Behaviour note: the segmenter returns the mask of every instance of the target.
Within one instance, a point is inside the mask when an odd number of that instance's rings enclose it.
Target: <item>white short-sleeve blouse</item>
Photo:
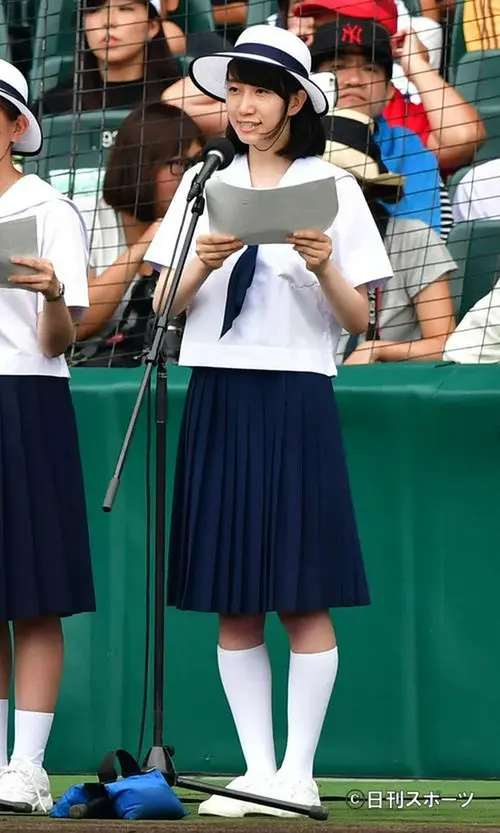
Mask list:
[[[179,361],[180,365],[315,372],[332,376],[336,375],[335,355],[341,330],[316,276],[307,269],[304,261],[290,244],[268,245],[259,246],[255,275],[246,296],[242,310],[229,332],[220,338],[229,279],[233,268],[242,251],[230,256],[220,269],[213,272],[190,302]],[[386,251],[361,189],[352,175],[317,157],[294,160],[280,182],[280,187],[332,177],[336,179],[339,209],[331,228],[327,230],[333,241],[332,258],[343,276],[352,286],[375,285],[393,275]],[[145,261],[157,268],[174,268],[180,249],[177,244],[176,258],[173,257],[180,228],[185,232],[192,215],[189,209],[182,227],[188,189],[201,166],[197,165],[185,174],[159,229],[146,254]],[[213,175],[227,182],[246,187],[251,186],[247,156],[237,156],[228,168]],[[195,256],[195,238],[210,231],[206,206],[186,261],[186,266]]]
[[[0,198],[0,223],[28,217],[36,218],[36,232],[39,257],[52,261],[56,276],[65,284],[65,303],[72,310],[83,310],[89,306],[88,281],[88,239],[84,222],[75,205],[51,186],[35,175],[27,175],[14,183]],[[38,317],[43,308],[44,300],[41,294],[22,289],[0,286],[0,375],[43,375],[61,377],[69,377],[69,370],[64,356],[51,358],[43,354],[38,339]],[[26,255],[27,251],[18,251],[19,256]]]

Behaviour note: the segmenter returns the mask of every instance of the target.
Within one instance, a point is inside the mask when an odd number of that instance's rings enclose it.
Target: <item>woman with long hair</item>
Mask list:
[[[79,47],[76,54],[76,84],[73,78],[46,93],[34,108],[39,116],[85,111],[97,111],[113,109],[134,109],[149,102],[163,100],[187,113],[207,136],[223,131],[226,124],[224,108],[198,91],[188,77],[181,77],[177,63],[170,49],[163,27],[160,0],[79,0],[82,25]]]
[[[180,78],[176,60],[172,55],[163,31],[160,15],[160,0],[81,0],[80,11],[81,23],[80,44],[76,57],[77,82],[75,88],[73,78],[50,91],[39,101],[38,112],[42,115],[85,110],[118,109],[132,109],[145,101],[159,100],[165,89]]]

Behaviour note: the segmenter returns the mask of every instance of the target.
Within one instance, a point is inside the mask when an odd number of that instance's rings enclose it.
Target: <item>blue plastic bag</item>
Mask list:
[[[188,815],[179,798],[158,770],[153,770],[146,773],[131,776],[112,783],[106,783],[104,786],[112,801],[116,813],[120,818],[128,820],[153,819],[178,820]]]
[[[71,809],[74,805],[85,805],[82,817],[97,818],[119,818],[129,820],[145,820],[149,819],[178,820],[189,814],[161,772],[156,769],[143,772],[137,762],[127,751],[121,749],[107,754],[99,768],[97,782],[76,785],[70,788],[54,806],[50,814],[55,818],[69,818]],[[122,775],[120,779],[115,768],[115,758],[119,762]]]

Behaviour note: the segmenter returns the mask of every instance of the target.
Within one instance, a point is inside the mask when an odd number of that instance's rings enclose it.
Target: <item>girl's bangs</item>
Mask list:
[[[300,86],[296,80],[288,73],[280,67],[258,61],[241,58],[235,58],[229,63],[227,73],[227,81],[234,81],[256,87],[263,88],[275,93],[286,100],[291,93],[296,91]]]

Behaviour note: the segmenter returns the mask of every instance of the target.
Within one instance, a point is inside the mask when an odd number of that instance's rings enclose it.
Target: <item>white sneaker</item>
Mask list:
[[[262,805],[218,795],[213,795],[208,799],[201,803],[198,809],[198,815],[210,815],[231,818],[241,818],[246,815],[253,814],[275,815],[277,811]],[[246,776],[239,776],[228,784],[226,788],[264,796],[272,796],[272,781],[265,779],[257,781]]]
[[[11,761],[8,767],[2,769],[0,773],[0,811],[23,813],[41,812],[46,814],[53,808],[53,802],[50,792],[50,784],[48,776],[44,769],[35,766],[30,761],[18,759]]]
[[[320,806],[321,802],[317,785],[313,779],[296,781],[288,779],[278,772],[275,778],[273,788],[273,798],[284,801],[309,806]],[[282,818],[292,818],[299,817],[303,814],[285,810],[275,810],[274,813]]]

